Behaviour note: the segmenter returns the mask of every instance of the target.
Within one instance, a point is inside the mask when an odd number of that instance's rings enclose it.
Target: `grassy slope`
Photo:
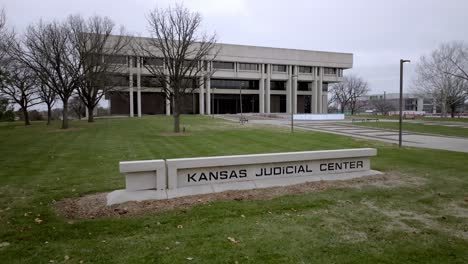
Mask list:
[[[428,125],[411,123],[403,122],[403,130],[406,131],[442,135],[449,136],[468,137],[468,129],[459,127],[452,127],[433,125]],[[399,130],[399,122],[367,122],[363,123],[359,122],[356,122],[352,125],[358,125],[362,126],[388,129]]]
[[[44,263],[49,261],[62,262],[65,255],[70,257],[69,263],[77,263],[82,260],[86,263],[187,263],[187,257],[193,257],[192,263],[256,263],[264,262],[285,263],[311,262],[358,263],[468,263],[468,203],[464,201],[468,187],[468,154],[411,148],[398,149],[391,145],[361,141],[339,136],[310,132],[298,132],[293,135],[284,130],[241,127],[206,118],[184,117],[183,123],[192,135],[188,137],[160,137],[160,132],[170,131],[170,119],[160,118],[99,120],[94,124],[73,121],[72,126],[82,129],[68,132],[50,132],[56,128],[46,128],[41,122],[27,128],[17,124],[0,124],[0,243],[6,241],[11,244],[0,249],[0,258],[3,263]],[[326,149],[356,147],[379,147],[379,156],[373,159],[373,168],[384,171],[400,171],[404,178],[417,176],[422,185],[390,188],[335,189],[322,192],[281,197],[268,201],[228,201],[199,206],[189,210],[177,210],[130,219],[107,219],[75,221],[71,223],[56,214],[51,206],[54,200],[86,194],[124,188],[124,177],[118,173],[118,161],[127,160]],[[239,244],[228,243],[227,236],[240,240]],[[37,215],[44,221],[40,224],[33,222]]]

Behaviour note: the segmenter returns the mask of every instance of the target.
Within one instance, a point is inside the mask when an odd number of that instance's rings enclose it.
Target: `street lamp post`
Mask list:
[[[403,107],[403,64],[408,62],[409,64],[410,60],[406,60],[400,59],[400,89],[399,108],[399,146],[401,149],[402,143],[402,125]]]

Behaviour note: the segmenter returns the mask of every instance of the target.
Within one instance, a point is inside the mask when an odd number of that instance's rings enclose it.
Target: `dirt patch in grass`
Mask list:
[[[191,136],[191,133],[177,133],[171,132],[173,133],[161,133],[158,135],[165,137],[171,137],[186,136]]]
[[[83,128],[79,128],[73,127],[75,128],[61,129],[55,129],[47,131],[50,133],[70,132],[77,131],[84,129]]]
[[[364,177],[357,179],[342,181],[327,181],[313,182],[283,187],[274,187],[270,188],[236,191],[227,191],[219,193],[215,193],[182,197],[164,200],[152,200],[137,202],[128,202],[116,205],[106,206],[106,199],[107,193],[100,193],[88,195],[82,197],[66,199],[58,202],[55,205],[59,213],[69,219],[90,219],[112,217],[128,217],[142,215],[151,212],[157,212],[174,209],[186,209],[195,206],[223,200],[267,200],[284,195],[323,191],[332,188],[362,188],[366,186],[376,186],[382,188],[394,186],[399,186],[403,184],[409,184],[396,173],[388,173],[383,175]]]

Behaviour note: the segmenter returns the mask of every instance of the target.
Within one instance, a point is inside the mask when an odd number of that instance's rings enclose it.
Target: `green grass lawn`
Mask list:
[[[416,120],[430,121],[451,122],[468,122],[468,118],[458,118],[457,116],[453,118],[449,117],[416,117]],[[350,115],[345,117],[349,119],[356,118],[374,118],[383,119],[398,120],[400,116],[392,116],[372,115],[361,114],[357,115]]]
[[[438,125],[429,125],[413,123],[403,122],[403,130],[406,131],[422,133],[449,136],[468,137],[468,128],[454,127],[450,127]],[[399,122],[354,122],[353,125],[358,125],[368,127],[372,127],[386,129],[399,130]]]
[[[0,123],[0,263],[65,263],[153,263],[262,263],[468,263],[468,154],[455,152],[412,148],[399,149],[392,144],[376,143],[316,132],[298,131],[292,135],[285,129],[242,126],[204,117],[184,116],[182,122],[190,136],[180,137],[161,136],[161,132],[170,132],[172,119],[165,117],[149,117],[129,119],[102,119],[93,124],[74,121],[69,131],[60,131],[58,121],[51,128],[40,122],[26,128],[19,123]],[[124,176],[118,172],[118,162],[124,160],[150,159],[347,148],[378,147],[378,156],[372,159],[373,169],[400,174],[402,182],[414,182],[390,187],[335,188],[319,192],[284,196],[262,201],[219,201],[185,210],[180,209],[131,218],[117,219],[69,220],[57,215],[52,203],[65,198],[124,188]],[[233,237],[241,242],[234,244],[229,242],[226,237]],[[36,224],[36,217],[44,222]]]

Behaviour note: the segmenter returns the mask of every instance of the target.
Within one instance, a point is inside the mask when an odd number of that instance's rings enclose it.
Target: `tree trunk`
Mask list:
[[[87,106],[88,112],[88,122],[90,123],[94,122],[94,114],[93,116],[94,107],[90,106],[88,108]]]
[[[27,110],[27,108],[22,108],[24,117],[25,126],[27,126],[31,125],[29,118],[29,114]]]
[[[173,101],[173,105],[172,103],[173,110],[174,128],[174,133],[179,133],[180,131],[180,116],[178,107],[179,103],[174,97]]]
[[[47,125],[50,125],[51,123],[52,115],[51,111],[52,111],[51,107],[48,103],[47,108]]]
[[[63,103],[62,120],[62,127],[60,128],[64,129],[67,129],[68,127],[68,101],[64,102]]]
[[[455,117],[456,107],[457,106],[452,106],[450,107],[451,109],[451,118],[454,118]]]
[[[341,104],[341,110],[340,108],[341,112],[342,113],[344,114],[345,110],[345,105],[343,104]]]

